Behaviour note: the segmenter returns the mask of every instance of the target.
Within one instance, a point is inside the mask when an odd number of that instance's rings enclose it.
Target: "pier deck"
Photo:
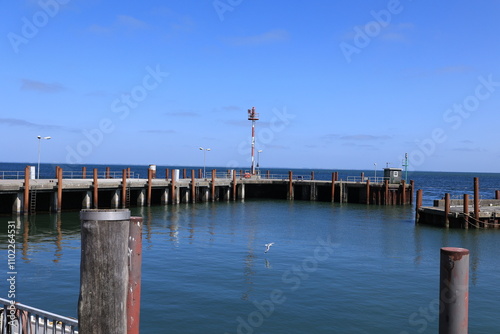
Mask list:
[[[62,178],[62,171],[59,167],[56,172],[57,178],[51,179],[31,179],[25,176],[24,180],[20,179],[0,179],[0,213],[33,213],[47,211],[75,210],[95,208],[123,208],[132,206],[159,205],[216,201],[243,200],[249,198],[260,198],[323,201],[385,205],[398,205],[411,204],[413,196],[413,180],[409,185],[402,181],[391,183],[387,179],[379,178],[378,182],[370,182],[369,178],[357,178],[352,181],[336,180],[336,173],[332,173],[332,180],[321,180],[307,179],[302,176],[293,176],[292,171],[287,175],[252,175],[231,171],[219,173],[213,169],[210,177],[195,177],[194,169],[188,178],[186,171],[181,178],[178,170],[172,171],[172,177],[158,178],[152,173],[146,178],[130,178],[125,169],[121,178],[96,178]]]

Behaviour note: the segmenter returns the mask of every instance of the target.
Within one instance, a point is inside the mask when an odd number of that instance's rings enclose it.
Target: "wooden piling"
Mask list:
[[[30,203],[29,199],[30,191],[30,166],[26,166],[25,168],[24,177],[24,188],[23,209],[23,213],[28,215]]]
[[[63,180],[63,170],[61,167],[57,166],[56,168],[57,180],[57,212],[61,212],[62,208],[62,197],[63,183],[62,178]]]
[[[445,193],[444,210],[444,227],[449,228],[449,223],[450,205],[450,195],[449,193]]]
[[[335,196],[335,174],[336,173],[332,172],[332,176],[331,189],[331,202],[334,202]]]
[[[469,228],[469,196],[468,194],[464,194],[463,197],[463,204],[464,222],[464,228],[467,229]]]
[[[474,177],[474,218],[476,219],[476,223],[480,226],[479,214],[480,210],[479,205],[480,198],[479,193],[479,181],[478,177]]]
[[[125,208],[127,203],[126,204],[127,182],[127,169],[123,169],[122,172],[122,185],[121,198],[122,208]]]
[[[193,168],[191,171],[191,201],[192,203],[196,203],[196,186],[195,175],[195,171]]]
[[[127,333],[127,315],[126,311],[129,279],[128,265],[130,220],[130,210],[116,210],[82,210],[80,214],[81,226],[81,252],[80,275],[80,292],[78,306],[79,332],[98,334]]]
[[[389,183],[388,179],[384,180],[384,205],[389,205],[390,201]]]
[[[127,302],[127,334],[139,334],[141,290],[141,277],[142,255],[142,233],[143,217],[131,217],[129,225],[129,240],[128,244],[129,254],[128,269],[129,273]]]
[[[370,181],[368,178],[366,181],[366,204],[370,205]]]
[[[152,198],[151,200],[152,192],[152,186],[153,170],[149,169],[148,170],[148,174],[147,191],[147,206],[151,206]]]
[[[419,210],[422,206],[423,200],[423,191],[424,190],[420,189],[417,191],[416,206],[416,212],[415,223],[417,224],[419,221]]]
[[[237,200],[237,183],[236,172],[234,169],[232,172],[232,186],[233,200]]]
[[[94,209],[97,209],[98,207],[98,170],[99,169],[95,168],[93,170],[93,205]]]
[[[216,188],[215,184],[216,174],[216,170],[214,169],[212,170],[211,181],[211,197],[212,201],[215,201],[216,199]]]

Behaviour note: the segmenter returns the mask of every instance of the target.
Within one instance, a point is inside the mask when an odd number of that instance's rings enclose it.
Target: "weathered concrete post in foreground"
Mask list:
[[[469,291],[468,287],[469,267],[469,250],[463,248],[445,247],[440,250],[440,305],[439,328],[439,334],[468,334],[468,309]]]
[[[81,227],[80,295],[78,304],[79,332],[84,333],[106,334],[113,333],[139,333],[140,288],[141,252],[142,241],[141,236],[142,218],[131,217],[128,209],[114,209],[110,210],[84,210],[80,211]]]

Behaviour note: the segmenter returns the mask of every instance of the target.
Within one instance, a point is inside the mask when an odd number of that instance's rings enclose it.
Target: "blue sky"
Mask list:
[[[498,145],[500,93],[500,45],[498,41],[500,2],[491,0],[442,3],[427,1],[352,1],[218,0],[180,1],[21,0],[5,2],[0,9],[1,86],[0,115],[0,162],[37,162],[38,135],[53,137],[41,143],[41,161],[49,163],[79,163],[185,165],[199,166],[203,164],[203,154],[198,147],[212,148],[207,154],[207,165],[242,168],[250,167],[251,122],[247,120],[247,109],[255,107],[261,118],[255,123],[261,167],[348,169],[372,170],[374,165],[400,167],[405,153],[409,154],[411,170],[473,171],[498,171],[500,152]]]

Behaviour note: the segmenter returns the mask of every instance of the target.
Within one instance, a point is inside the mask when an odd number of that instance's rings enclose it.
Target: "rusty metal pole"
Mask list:
[[[106,174],[105,178],[108,179],[110,178],[110,167],[106,167]]]
[[[370,205],[370,181],[368,178],[366,181],[366,204]]]
[[[334,202],[335,196],[335,174],[336,173],[332,172],[331,190],[331,202]]]
[[[420,216],[419,214],[419,210],[422,206],[423,198],[423,191],[424,190],[420,189],[418,191],[417,189],[416,205],[416,209],[415,224],[418,224]]]
[[[468,194],[464,194],[463,199],[463,204],[464,222],[464,228],[467,229],[469,228],[469,196]]]
[[[61,167],[57,166],[56,170],[57,178],[57,212],[60,212],[62,209],[62,199],[63,181],[62,183],[63,170]]]
[[[410,192],[409,190],[410,199],[409,204],[413,204],[414,188],[415,183],[414,180],[410,180]]]
[[[289,181],[288,198],[289,200],[293,200],[294,199],[293,178],[293,172],[291,171],[289,171]]]
[[[131,217],[129,227],[129,240],[128,244],[129,252],[129,275],[127,301],[127,334],[139,334],[141,290],[141,277],[142,255],[142,233],[143,217]]]
[[[216,199],[216,187],[215,183],[216,175],[216,170],[214,169],[212,170],[211,183],[211,197],[212,201],[215,201]]]
[[[401,203],[399,204],[405,205],[407,204],[406,200],[406,184],[405,180],[402,180],[401,183],[402,190],[401,195]]]
[[[165,173],[165,180],[167,180],[168,182],[169,176],[169,170],[170,169],[166,168]]]
[[[315,180],[315,175],[314,171],[311,171],[311,180]]]
[[[476,220],[477,225],[480,226],[479,214],[480,210],[479,205],[480,198],[479,197],[479,179],[476,177],[474,177],[474,217]]]
[[[232,184],[233,200],[237,200],[237,185],[236,170],[232,170]]]
[[[122,208],[125,208],[126,206],[126,201],[127,183],[127,169],[123,169],[122,172],[122,191],[121,196]]]
[[[147,206],[151,206],[152,185],[153,171],[154,170],[149,169],[148,170],[148,175],[147,192]]]
[[[192,203],[196,203],[196,188],[195,175],[195,171],[193,168],[191,171],[191,201]]]
[[[386,180],[384,180],[384,205],[389,205],[389,182],[386,178]]]
[[[86,166],[82,167],[82,179],[86,179],[86,167],[84,167]]]
[[[449,193],[445,193],[444,210],[444,224],[446,228],[449,228],[449,223],[450,205],[450,195]]]
[[[439,325],[439,334],[468,334],[468,312],[469,290],[468,286],[469,268],[469,250],[463,248],[449,247],[445,247],[440,249],[440,304]]]
[[[28,214],[29,210],[29,206],[30,184],[30,166],[26,166],[25,168],[24,187],[23,210],[23,214]]]
[[[186,168],[184,168],[183,171],[183,177],[181,178],[185,179],[186,177]]]
[[[500,190],[496,190],[495,193],[495,199],[498,199],[496,200],[500,199]]]
[[[93,171],[93,203],[94,209],[97,209],[98,207],[98,172],[97,168],[94,168]]]

